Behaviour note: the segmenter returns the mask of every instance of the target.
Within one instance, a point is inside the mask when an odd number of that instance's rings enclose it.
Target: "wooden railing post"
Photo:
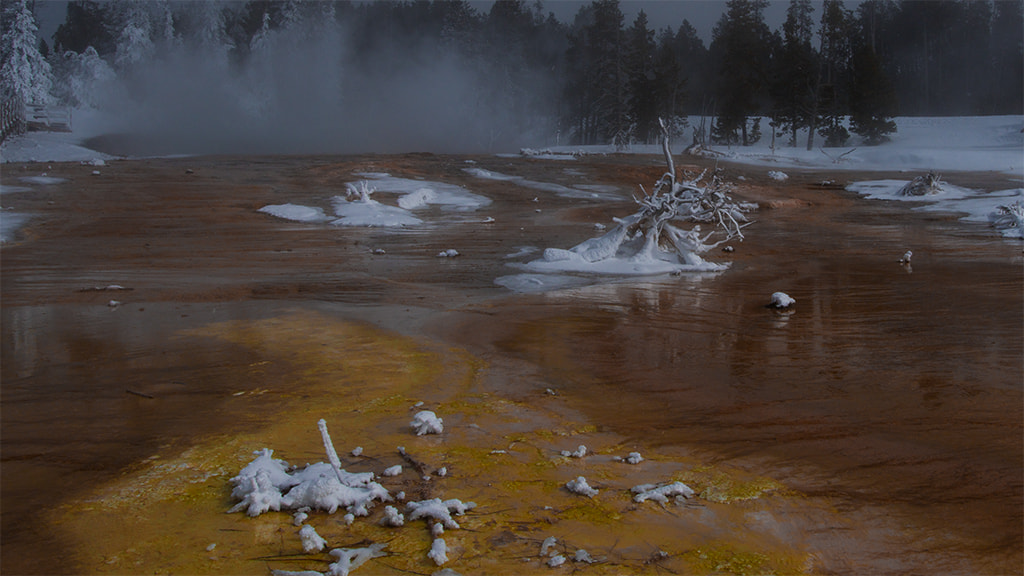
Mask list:
[[[25,116],[25,106],[23,100],[19,97],[5,99],[0,108],[0,142],[4,141],[7,137],[13,134],[20,134],[24,132],[26,127]]]

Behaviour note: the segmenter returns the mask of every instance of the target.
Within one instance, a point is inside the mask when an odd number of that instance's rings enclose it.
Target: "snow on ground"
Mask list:
[[[922,172],[993,171],[1024,177],[1024,115],[972,117],[897,117],[898,130],[888,143],[878,146],[863,146],[855,136],[846,148],[805,150],[806,134],[800,134],[800,147],[786,147],[784,138],[777,139],[774,151],[768,138],[750,147],[712,147],[730,161],[770,168],[770,175],[780,180],[783,174],[778,168]],[[412,212],[436,205],[443,211],[473,211],[490,204],[490,200],[454,184],[407,179],[373,172],[356,174],[379,193],[397,195],[397,207],[379,202],[332,197],[331,201],[336,220],[321,208],[289,204],[265,206],[261,211],[288,220],[339,225],[398,227],[423,224]],[[75,110],[73,132],[32,132],[7,138],[0,147],[0,162],[78,162],[101,166],[114,157],[81,146],[86,139],[106,133],[96,116],[88,111]],[[939,196],[902,198],[893,193],[904,180],[861,182],[849,188],[871,198],[890,200],[903,199],[925,203],[920,209],[963,212],[967,222],[992,222],[995,208],[1024,202],[1022,188],[996,191],[967,190],[948,185]],[[573,274],[659,274],[675,269],[670,263],[613,261],[600,270],[576,266],[569,260],[559,263],[535,264],[532,273],[501,277],[496,282],[515,291],[534,292],[577,286],[588,283]],[[605,199],[613,196],[617,188],[597,183],[569,186],[548,182],[539,182],[473,167],[464,170],[477,178],[504,181],[524,187],[578,199]],[[530,158],[568,160],[579,154],[616,153],[613,146],[563,147],[521,152]],[[0,185],[0,194],[28,193],[56,181],[42,174],[18,179],[17,186],[5,177]],[[0,242],[10,242],[30,215],[0,211]],[[660,155],[660,147],[637,145],[626,152]],[[1020,227],[1001,229],[1005,236],[1020,237]]]
[[[524,187],[547,192],[551,192],[562,197],[584,199],[618,199],[614,194],[616,187],[604,185],[585,185],[577,187],[570,187],[554,183],[540,182],[526,179],[522,177],[507,175],[479,168],[464,168],[463,170],[469,174],[482,179],[511,182]]]
[[[721,153],[724,160],[758,166],[798,168],[826,168],[839,170],[936,172],[941,173],[957,171],[996,171],[1024,177],[1024,115],[947,117],[896,117],[897,132],[891,135],[891,142],[876,146],[864,146],[859,137],[852,137],[846,147],[821,149],[817,144],[812,151],[806,150],[806,131],[799,133],[798,147],[788,147],[786,137],[778,138],[772,151],[770,136],[751,146],[744,147],[710,146],[715,151]],[[554,147],[553,152],[568,153],[615,153],[614,146]],[[647,154],[661,154],[660,145],[633,145],[629,152]],[[690,117],[690,124],[697,125],[700,117]]]
[[[356,173],[355,175],[365,178],[367,183],[379,193],[399,193],[398,206],[407,210],[413,210],[433,205],[440,206],[443,210],[472,211],[491,204],[490,199],[473,193],[463,187],[447,183],[417,180],[394,177],[386,173]]]
[[[288,203],[280,205],[268,205],[261,208],[257,211],[284,219],[301,222],[325,222],[333,219],[326,215],[323,210],[319,208],[302,206]]]
[[[1024,188],[1009,189],[989,192],[969,189],[942,182],[937,193],[920,196],[907,196],[898,193],[910,180],[899,180],[888,179],[857,182],[848,186],[847,190],[861,194],[870,199],[913,202],[921,204],[914,209],[944,212],[956,212],[965,214],[963,221],[980,223],[993,222],[996,218],[995,213],[1000,206],[1008,206],[1019,202],[1024,204]],[[1007,237],[1022,238],[1021,229],[1015,226],[1001,229],[1001,233]]]
[[[395,227],[416,226],[424,222],[412,213],[436,205],[444,211],[469,212],[491,204],[490,199],[473,193],[463,187],[447,183],[399,178],[385,173],[355,173],[366,179],[349,184],[349,198],[335,196],[331,198],[332,207],[337,219],[327,216],[321,208],[290,204],[264,206],[259,211],[281,218],[301,222],[329,222],[334,226]],[[372,199],[372,194],[398,194],[397,207]]]

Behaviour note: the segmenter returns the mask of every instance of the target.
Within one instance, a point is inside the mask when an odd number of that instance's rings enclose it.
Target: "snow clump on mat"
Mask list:
[[[598,494],[599,491],[589,486],[585,477],[580,476],[573,480],[567,483],[566,487],[570,492],[588,497],[592,497]]]
[[[696,493],[684,483],[676,481],[666,485],[647,484],[639,485],[632,488],[631,491],[635,495],[633,499],[638,503],[648,500],[653,500],[662,503],[667,503],[669,497],[673,497],[692,498]]]
[[[441,434],[443,431],[443,420],[437,417],[435,413],[431,411],[425,410],[417,413],[409,425],[416,430],[417,436],[428,434]]]

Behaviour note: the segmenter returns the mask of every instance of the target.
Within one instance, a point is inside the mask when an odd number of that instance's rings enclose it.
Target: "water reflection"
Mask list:
[[[498,342],[499,348],[544,366],[560,388],[573,392],[594,420],[649,443],[702,447],[716,458],[770,463],[769,470],[792,469],[791,483],[811,493],[830,494],[853,513],[881,503],[911,516],[915,538],[933,538],[951,548],[944,560],[965,555],[998,572],[1021,557],[1022,461],[1022,308],[1019,269],[1012,264],[955,257],[919,263],[915,274],[879,263],[880,257],[856,254],[857,241],[841,262],[828,259],[781,261],[786,289],[798,300],[791,310],[780,312],[764,308],[766,297],[781,282],[777,271],[753,265],[687,286],[657,283],[615,284],[548,293],[543,317],[517,308],[512,332]]]

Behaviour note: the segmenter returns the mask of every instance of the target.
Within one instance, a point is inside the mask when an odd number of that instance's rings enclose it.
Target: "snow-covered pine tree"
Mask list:
[[[116,49],[114,59],[115,66],[122,72],[127,72],[151,59],[154,54],[155,48],[152,37],[153,25],[150,11],[145,3],[128,0],[118,0],[112,6],[111,10],[115,15],[112,24],[116,28],[115,37]]]
[[[93,47],[89,46],[80,54],[70,51],[56,57],[54,90],[54,94],[61,104],[77,107],[82,106],[96,108],[102,101],[104,92],[116,79],[116,74],[107,62],[102,59]]]
[[[50,93],[52,86],[52,71],[50,65],[39,51],[39,45],[36,35],[38,28],[34,16],[27,0],[15,0],[4,3],[0,16],[3,32],[0,38],[0,91],[4,100],[20,100],[26,103],[48,104],[53,100]]]

